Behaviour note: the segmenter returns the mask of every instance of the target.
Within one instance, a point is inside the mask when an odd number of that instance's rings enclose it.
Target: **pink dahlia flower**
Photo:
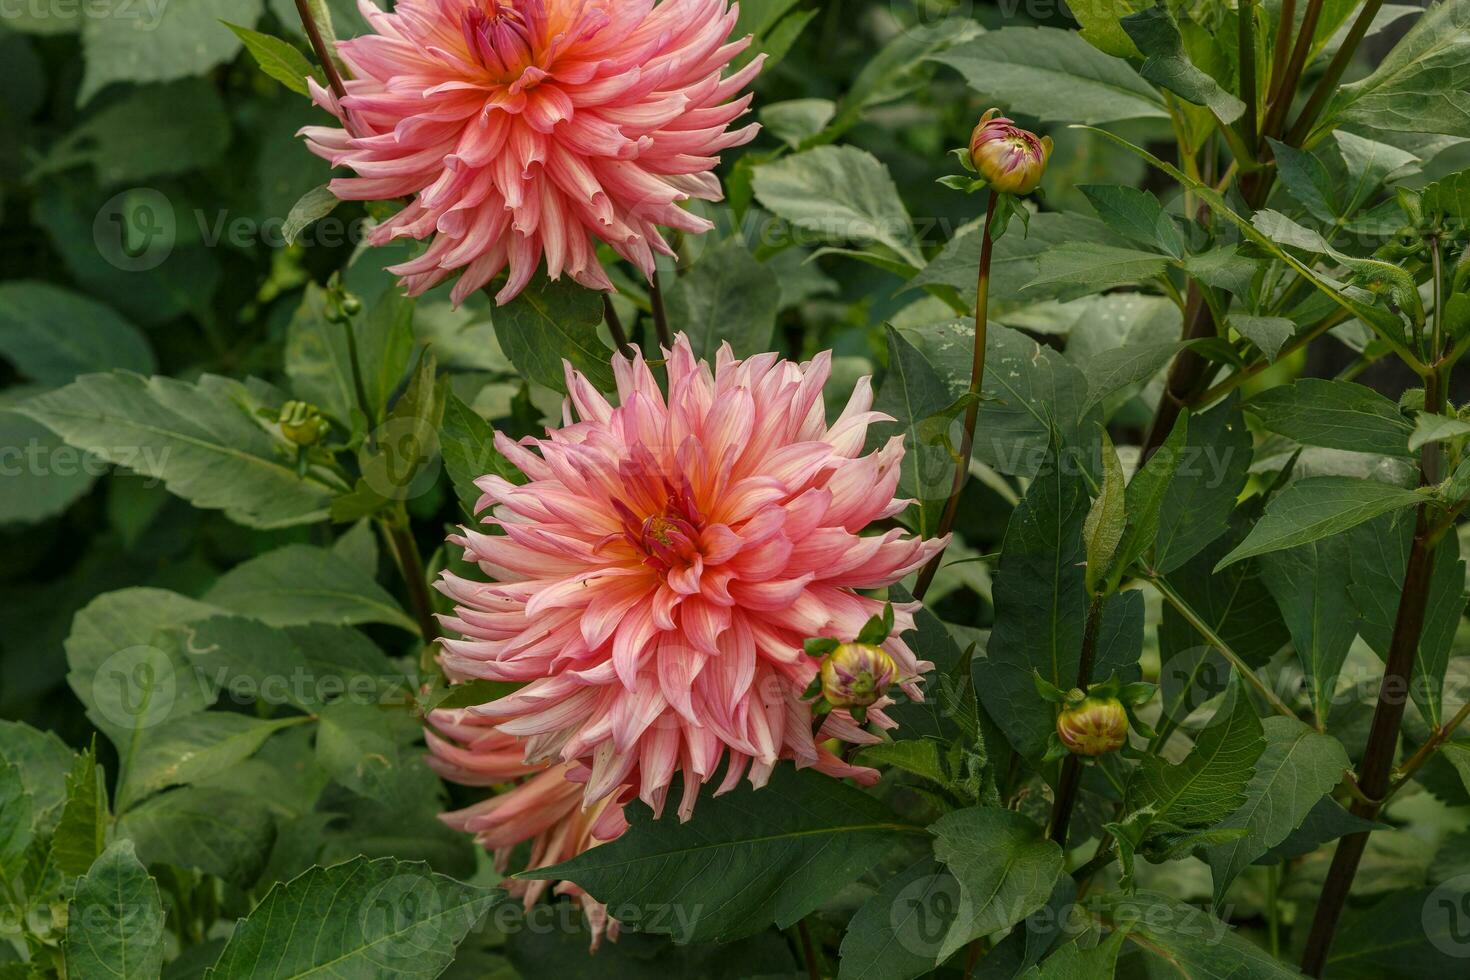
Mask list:
[[[833,738],[863,745],[878,739],[841,710],[828,715],[816,732],[805,691],[821,666],[802,646],[809,636],[852,640],[884,604],[854,591],[890,585],[940,551],[944,540],[917,540],[896,529],[864,535],[871,522],[897,514],[908,502],[894,497],[903,451],[901,436],[863,456],[867,427],[888,417],[871,410],[871,385],[861,380],[841,416],[829,426],[821,392],[831,370],[828,352],[801,366],[768,353],[740,361],[723,345],[711,370],[680,336],[667,356],[667,400],[641,357],[614,359],[619,404],[616,408],[569,366],[565,424],[542,439],[497,437],[497,448],[530,479],[520,487],[492,474],[478,479],[493,535],[466,528],[454,539],[493,581],[482,584],[446,573],[438,585],[457,605],[444,625],[464,638],[444,640],[441,661],[449,676],[528,682],[513,694],[468,711],[525,742],[528,763],[565,762],[585,805],[639,796],[659,813],[674,773],[684,773],[680,816],[687,819],[701,786],[729,759],[719,793],[734,787],[748,768],[751,784],[761,786],[778,759],[870,783],[878,773],[846,764],[821,743]],[[932,665],[918,659],[898,634],[913,627],[913,604],[895,606],[894,632],[881,644],[896,664],[899,686],[913,699],[921,696],[917,681]],[[867,714],[880,727],[891,726],[882,699]]]
[[[353,73],[340,104],[331,92],[311,81],[313,100],[336,115],[347,128],[307,127],[302,130],[312,152],[358,175],[331,181],[332,193],[347,200],[413,199],[397,215],[370,231],[369,242],[380,245],[401,237],[432,240],[423,254],[392,268],[413,296],[460,272],[451,296],[456,303],[509,267],[508,280],[496,297],[503,304],[523,290],[543,258],[552,280],[564,273],[591,289],[613,288],[594,254],[598,239],[650,276],[655,252],[673,254],[657,226],[699,234],[712,225],[679,207],[689,198],[719,200],[723,192],[712,172],[721,150],[750,141],[759,127],[728,128],[747,109],[751,96],[735,97],[760,68],[761,57],[724,79],[721,72],[751,39],[726,43],[738,13],[721,0],[399,0],[391,14],[358,0],[374,32],[339,44],[340,54]]]
[[[621,804],[606,798],[584,810],[581,788],[567,778],[571,765],[526,765],[521,741],[494,730],[489,722],[462,711],[432,712],[426,738],[431,751],[428,764],[445,779],[474,787],[515,783],[514,787],[461,810],[444,814],[441,818],[449,827],[474,834],[477,842],[493,852],[497,870],[505,872],[513,848],[530,841],[529,868],[540,868],[563,862],[604,841],[618,836],[626,827]],[[579,901],[588,919],[594,951],[605,933],[615,940],[619,926],[604,906],[573,883],[563,881],[554,890]],[[504,884],[530,908],[544,892],[549,882],[508,879]]]

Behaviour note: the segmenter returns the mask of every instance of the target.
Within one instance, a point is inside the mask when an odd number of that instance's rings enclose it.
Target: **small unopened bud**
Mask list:
[[[308,447],[317,443],[330,430],[330,425],[315,406],[301,401],[288,401],[283,405],[278,419],[278,423],[283,436],[292,443],[302,447]]]
[[[1040,182],[1045,171],[1053,146],[1050,137],[1037,137],[1034,133],[1016,126],[1010,119],[1000,115],[996,108],[985,113],[971,135],[969,150],[973,167],[996,191],[1018,195],[1030,194]]]
[[[1066,706],[1057,719],[1057,733],[1064,746],[1073,753],[1086,756],[1097,756],[1118,750],[1127,742],[1128,716],[1122,703],[1116,698],[1089,697],[1076,690],[1069,692]]]
[[[882,697],[897,678],[897,666],[889,654],[880,647],[870,644],[853,642],[840,644],[824,659],[820,672],[822,693],[826,701],[835,708],[868,707]]]

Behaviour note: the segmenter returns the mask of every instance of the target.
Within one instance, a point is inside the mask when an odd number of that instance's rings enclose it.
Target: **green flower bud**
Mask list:
[[[1057,719],[1057,733],[1064,746],[1073,753],[1086,756],[1097,756],[1118,750],[1127,742],[1128,722],[1127,711],[1117,698],[1090,697],[1075,689],[1067,696],[1067,705]]]
[[[855,642],[838,645],[823,661],[820,672],[822,694],[826,701],[835,708],[852,708],[869,706],[882,697],[897,678],[897,666],[889,654],[879,646]]]
[[[288,401],[283,405],[278,419],[278,423],[283,436],[289,441],[301,447],[308,447],[314,445],[330,431],[330,425],[315,406],[302,401]]]

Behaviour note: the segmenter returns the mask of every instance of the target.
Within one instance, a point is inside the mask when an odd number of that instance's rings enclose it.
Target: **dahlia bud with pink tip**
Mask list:
[[[973,167],[996,191],[1018,195],[1030,193],[1038,186],[1045,171],[1053,146],[1050,137],[1037,137],[1034,133],[1016,126],[1009,118],[1000,115],[998,109],[989,109],[970,135],[969,151]]]
[[[871,705],[884,695],[897,678],[898,669],[890,655],[879,646],[867,643],[855,642],[839,644],[824,660],[820,672],[822,693],[827,703],[836,708],[857,708]]]
[[[1072,753],[1085,756],[1097,756],[1118,750],[1126,743],[1129,722],[1127,713],[1122,703],[1115,697],[1090,697],[1075,689],[1068,693],[1065,706],[1057,719],[1057,734],[1064,746]]]

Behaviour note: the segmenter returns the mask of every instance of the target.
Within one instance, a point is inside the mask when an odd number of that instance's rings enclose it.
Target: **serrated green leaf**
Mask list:
[[[13,281],[0,284],[0,353],[24,375],[46,385],[65,385],[81,374],[123,368],[145,373],[154,370],[154,356],[146,339],[138,329],[107,306],[88,297],[43,282]]]
[[[1266,390],[1246,401],[1242,407],[1258,419],[1265,428],[1303,444],[1342,450],[1394,456],[1409,456],[1408,441],[1415,427],[1395,403],[1372,389],[1352,382],[1309,378]]]
[[[358,858],[329,868],[312,868],[289,882],[274,885],[257,907],[237,925],[217,963],[205,976],[214,980],[283,980],[331,975],[371,980],[436,977],[450,965],[458,945],[492,907],[505,898],[501,894],[432,873],[425,864],[387,859]]]
[[[775,272],[754,258],[738,236],[724,240],[702,255],[693,267],[670,286],[666,293],[667,315],[688,338],[696,356],[712,360],[721,343],[728,341],[737,357],[745,357],[770,349],[779,301],[779,288]]]
[[[1273,596],[1291,632],[1293,644],[1304,673],[1309,697],[1317,720],[1325,724],[1334,700],[1336,681],[1357,633],[1356,612],[1349,589],[1351,561],[1347,536],[1340,535],[1260,556],[1261,577]]]
[[[944,941],[960,908],[960,884],[938,862],[926,856],[884,882],[880,889],[859,908],[849,924],[842,941],[838,980],[909,980],[934,970]]]
[[[495,310],[493,319],[496,336],[506,354],[526,378],[559,392],[566,392],[564,361],[583,374],[599,391],[610,391],[614,384],[609,362],[611,353],[597,332],[604,315],[601,295],[564,278],[556,282],[539,277],[512,300]]]
[[[275,821],[266,801],[256,796],[212,786],[185,786],[151,797],[121,816],[116,823],[116,837],[133,841],[140,860],[147,866],[166,864],[219,876],[239,888],[248,888],[256,881],[264,867],[276,835]]]
[[[90,749],[77,757],[67,778],[67,794],[60,818],[50,840],[50,863],[70,877],[84,874],[103,851],[108,825],[108,799],[101,768],[97,763],[95,751]]]
[[[1245,112],[1245,103],[1226,90],[1212,77],[1193,63],[1186,50],[1179,26],[1167,6],[1157,5],[1126,16],[1120,21],[1123,29],[1145,57],[1140,72],[1141,76],[1173,92],[1189,102],[1209,108],[1219,121],[1226,124],[1232,123]]]
[[[280,82],[290,90],[304,96],[309,95],[307,78],[321,78],[310,62],[298,49],[285,40],[244,27],[226,22],[226,26],[239,38],[265,74]],[[295,239],[289,232],[285,235],[288,242]]]
[[[1089,592],[1095,592],[1104,580],[1113,562],[1127,522],[1126,487],[1121,465],[1109,435],[1104,431],[1102,435],[1103,478],[1099,493],[1092,502],[1083,524],[1083,536],[1086,565],[1086,583]]]
[[[1289,341],[1296,331],[1296,324],[1291,320],[1283,317],[1255,316],[1240,314],[1230,314],[1227,319],[1227,325],[1251,342],[1265,355],[1268,361],[1274,361],[1279,354],[1282,347]]]
[[[230,769],[249,757],[277,730],[308,720],[302,717],[267,720],[229,712],[215,711],[181,717],[162,724],[148,734],[129,769],[122,774],[117,799],[118,810],[125,810],[138,800],[170,786],[188,784]]]
[[[1180,567],[1226,532],[1239,495],[1245,485],[1252,456],[1253,439],[1242,416],[1238,394],[1233,393],[1219,405],[1207,411],[1191,415],[1187,439],[1161,505],[1159,531],[1155,545],[1154,568],[1165,575]]]
[[[385,623],[416,633],[417,625],[371,576],[328,549],[293,543],[242,563],[220,577],[205,595],[205,601],[214,606],[278,626],[324,623],[348,626],[363,623]]]
[[[76,980],[157,980],[164,961],[164,915],[159,890],[135,855],[132,841],[118,840],[106,849],[78,882],[68,906],[68,921],[65,945],[67,976]]]
[[[1009,27],[989,32],[933,57],[959,71],[977,92],[1015,112],[1048,121],[1096,124],[1126,119],[1162,117],[1166,115],[1161,96],[1124,61],[1110,56],[1089,45],[1077,32],[1049,27]]]
[[[1184,258],[1184,242],[1178,228],[1151,191],[1120,185],[1084,185],[1079,188],[1105,223],[1113,230],[1136,244],[1166,253],[1177,259]]]
[[[904,448],[899,485],[899,494],[917,501],[916,528],[923,537],[936,533],[942,508],[952,489],[955,464],[951,453],[958,453],[958,437],[951,438],[949,419],[938,417],[951,402],[949,393],[932,364],[905,336],[890,326],[887,330],[888,371],[874,401],[874,409],[892,417],[897,422],[876,424],[869,431],[869,448],[881,447],[893,434],[902,433]]]
[[[1376,481],[1346,477],[1324,476],[1298,480],[1270,501],[1261,519],[1242,542],[1215,567],[1219,570],[1245,558],[1312,542],[1352,528],[1380,515],[1420,504],[1426,499],[1422,494]]]

